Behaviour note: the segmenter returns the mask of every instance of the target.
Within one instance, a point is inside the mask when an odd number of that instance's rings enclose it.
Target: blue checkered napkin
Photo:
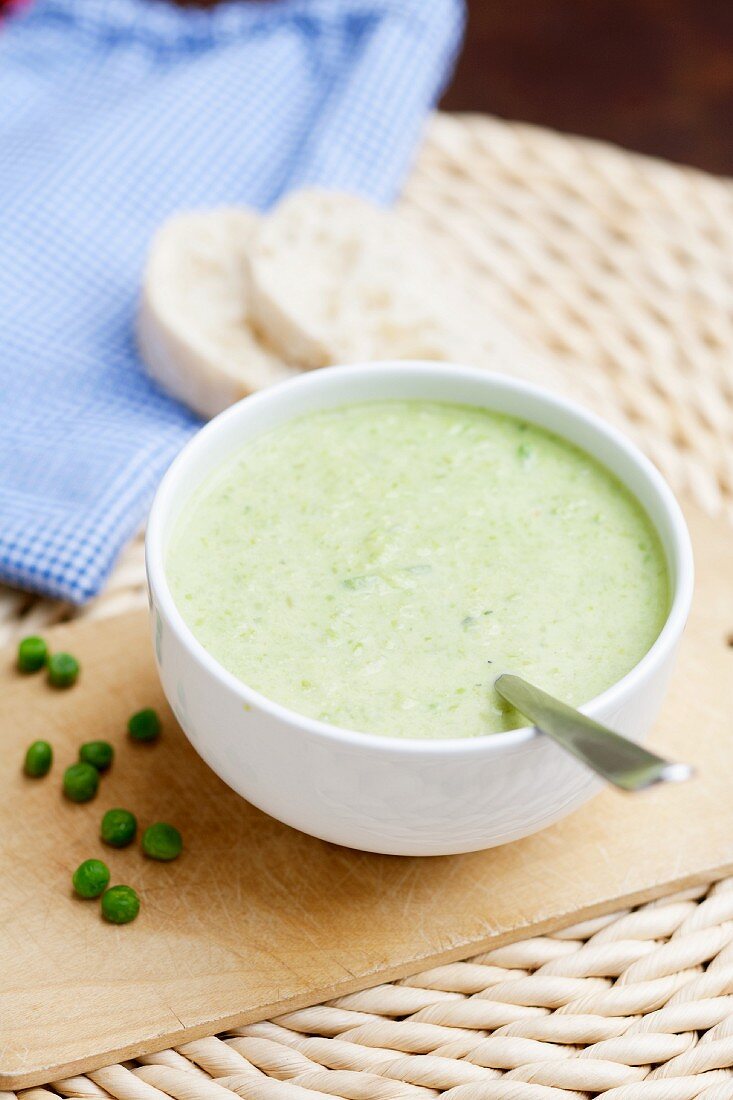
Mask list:
[[[29,10],[10,19],[0,33],[0,580],[80,603],[99,592],[123,543],[138,527],[164,468],[198,424],[193,416],[155,389],[142,373],[131,334],[136,297],[147,244],[158,223],[179,208],[245,202],[264,209],[291,186],[318,184],[352,190],[382,202],[392,199],[410,162],[425,115],[443,85],[461,32],[461,0],[297,0],[228,4],[210,11],[182,11],[161,0],[36,0]]]

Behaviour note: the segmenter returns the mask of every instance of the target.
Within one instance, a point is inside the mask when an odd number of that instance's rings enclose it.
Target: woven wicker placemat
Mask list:
[[[232,1100],[234,1094],[254,1100],[311,1100],[332,1096],[353,1100],[534,1100],[602,1097],[607,1100],[733,1100],[733,879],[508,947],[264,1023],[20,1094],[32,1100],[58,1095],[101,1100]],[[435,115],[402,202],[409,215],[443,236],[473,275],[476,295],[543,354],[552,383],[617,422],[639,442],[675,487],[711,513],[733,518],[733,183],[587,141],[483,117]],[[82,611],[9,591],[0,593],[0,636],[7,640],[74,615],[106,616],[144,603],[142,545],[139,539],[127,549],[104,595]]]

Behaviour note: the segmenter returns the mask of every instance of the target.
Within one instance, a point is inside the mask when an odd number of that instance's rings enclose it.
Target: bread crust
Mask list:
[[[295,371],[257,337],[249,322],[249,280],[245,252],[258,219],[256,213],[245,208],[222,208],[182,213],[165,222],[153,238],[144,275],[136,326],[138,348],[150,374],[165,390],[207,419],[256,389],[291,376]]]

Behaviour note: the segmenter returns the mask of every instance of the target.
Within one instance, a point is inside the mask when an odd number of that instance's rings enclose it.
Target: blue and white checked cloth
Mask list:
[[[141,370],[131,333],[135,302],[147,244],[158,223],[179,208],[245,202],[264,209],[292,186],[319,184],[350,190],[382,202],[392,199],[410,163],[426,113],[442,88],[459,40],[463,16],[460,0],[275,0],[184,12],[161,0],[38,0],[0,29],[0,581],[81,603],[100,591],[123,544],[138,527],[165,467],[198,424],[193,416],[155,389]]]

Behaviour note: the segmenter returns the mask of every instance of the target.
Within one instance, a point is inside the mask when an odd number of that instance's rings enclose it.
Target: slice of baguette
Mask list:
[[[145,272],[137,321],[138,348],[150,374],[168,392],[208,419],[250,392],[298,373],[259,340],[248,323],[249,279],[244,255],[259,216],[245,208],[221,208],[212,210],[182,213],[170,219],[158,230],[151,245]]]
[[[283,200],[268,217],[262,219],[251,236],[247,253],[251,278],[251,317],[256,328],[282,357],[307,369],[333,363],[392,358],[453,360],[515,371],[525,348],[494,317],[473,303],[470,284],[461,281],[431,237],[394,212],[387,212],[352,195],[317,190],[296,192]]]

